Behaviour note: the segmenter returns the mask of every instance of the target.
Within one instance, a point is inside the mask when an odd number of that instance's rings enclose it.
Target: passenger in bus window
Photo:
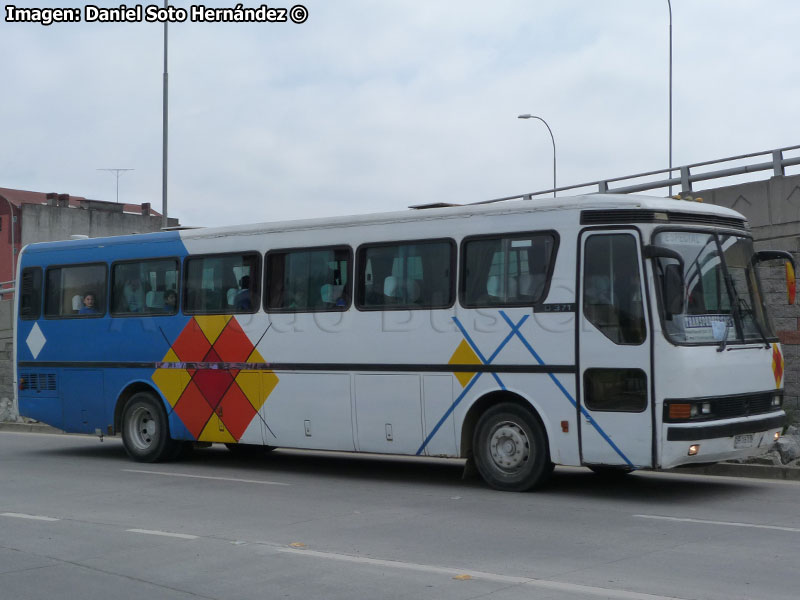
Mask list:
[[[177,293],[173,290],[169,290],[165,292],[164,301],[164,310],[169,313],[173,313],[177,311]]]
[[[95,294],[92,292],[87,292],[84,296],[82,301],[83,305],[78,312],[81,314],[97,314],[98,312],[95,302],[96,300]]]
[[[252,309],[252,305],[250,295],[250,277],[246,275],[240,279],[240,288],[241,288],[235,296],[233,305],[235,310],[249,311]]]
[[[139,279],[135,277],[132,277],[127,280],[123,289],[123,295],[127,304],[127,312],[140,312],[143,310],[145,298],[144,290]]]
[[[291,309],[303,310],[308,308],[307,296],[304,290],[297,288],[292,295],[291,301],[287,307]]]

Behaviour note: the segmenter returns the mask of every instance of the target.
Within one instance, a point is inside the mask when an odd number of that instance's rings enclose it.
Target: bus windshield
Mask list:
[[[677,260],[662,257],[657,260],[656,272],[660,282],[661,299],[660,308],[666,336],[675,343],[706,344],[724,344],[734,342],[766,342],[775,336],[764,306],[763,297],[755,268],[753,242],[749,237],[720,233],[688,231],[661,231],[654,236],[654,245],[675,251],[683,257],[684,269],[682,280]]]

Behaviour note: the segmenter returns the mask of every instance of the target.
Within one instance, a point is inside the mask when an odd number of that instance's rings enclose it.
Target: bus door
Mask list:
[[[651,356],[647,310],[639,235],[637,230],[616,229],[607,231],[582,231],[580,243],[582,255],[578,286],[579,368],[579,393],[581,455],[582,463],[587,464],[638,467],[652,466],[652,410],[650,398]]]

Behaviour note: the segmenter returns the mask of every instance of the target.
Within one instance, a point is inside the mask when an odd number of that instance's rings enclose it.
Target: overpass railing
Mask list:
[[[574,191],[586,188],[595,188],[594,190],[584,189],[582,193],[609,193],[626,194],[680,185],[680,194],[691,194],[693,184],[697,182],[729,177],[770,170],[774,176],[785,175],[786,167],[800,165],[800,155],[786,157],[785,153],[800,149],[800,144],[782,148],[706,161],[676,167],[645,172],[631,175],[548,189],[534,192],[475,202],[470,204],[488,204],[510,200],[531,199],[535,197],[565,191]],[[693,171],[701,167],[717,166],[722,167],[734,161],[748,161],[746,164],[699,172]],[[638,180],[657,177],[643,182]]]

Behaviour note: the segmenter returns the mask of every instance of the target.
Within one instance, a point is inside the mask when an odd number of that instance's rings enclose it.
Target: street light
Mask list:
[[[544,119],[538,116],[533,115],[529,114],[522,114],[517,117],[520,119],[536,119],[542,122],[546,126],[551,138],[552,143],[553,147],[553,191],[554,199],[556,196],[556,149],[554,137],[552,131],[550,127]]]

